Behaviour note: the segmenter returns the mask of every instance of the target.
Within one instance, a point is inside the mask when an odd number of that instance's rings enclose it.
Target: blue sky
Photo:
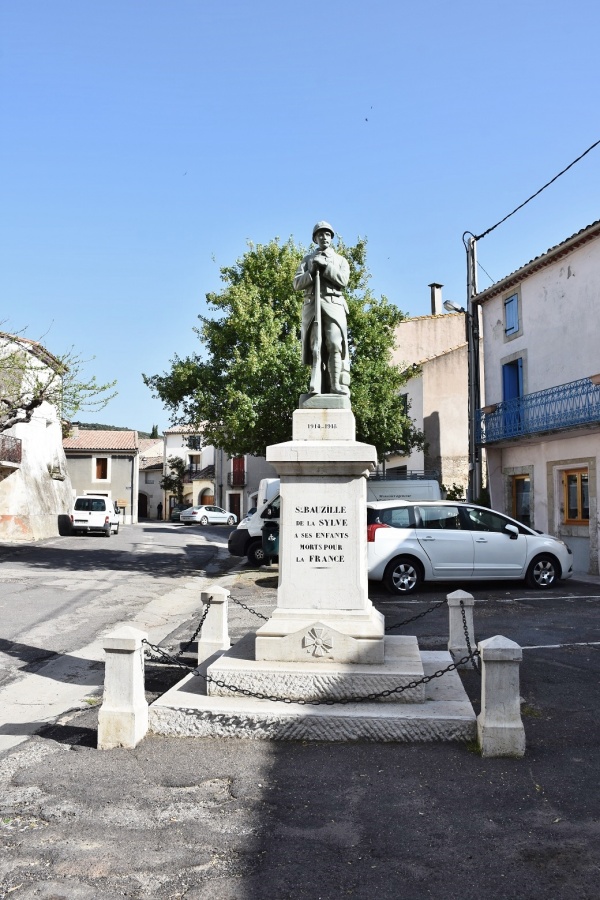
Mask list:
[[[276,236],[308,242],[314,221],[326,217],[348,243],[367,236],[373,289],[413,316],[429,313],[429,282],[444,283],[444,297],[465,304],[464,231],[484,232],[600,138],[598,43],[600,6],[592,2],[541,0],[409,3],[348,0],[309,5],[286,0],[222,0],[218,5],[198,0],[102,0],[21,0],[0,5],[0,320],[5,331],[23,329],[58,355],[75,345],[99,379],[117,378],[119,394],[103,412],[81,417],[143,430],[168,427],[169,417],[142,382],[141,373],[163,372],[175,352],[185,355],[200,347],[192,330],[206,309],[205,294],[220,287],[219,269],[244,254],[247,240],[265,242]],[[600,217],[600,146],[539,197],[478,244],[479,262],[494,281]],[[491,282],[480,269],[479,289]]]

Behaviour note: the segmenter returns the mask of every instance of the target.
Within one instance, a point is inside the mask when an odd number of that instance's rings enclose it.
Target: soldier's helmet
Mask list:
[[[315,242],[315,237],[318,231],[323,230],[327,230],[332,233],[332,237],[335,237],[335,233],[333,228],[328,222],[324,221],[320,221],[315,224],[313,229],[312,238]]]

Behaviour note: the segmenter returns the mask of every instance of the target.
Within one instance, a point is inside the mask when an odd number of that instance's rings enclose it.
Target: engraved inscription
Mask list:
[[[303,563],[320,568],[330,568],[332,564],[343,563],[347,561],[350,536],[350,526],[347,507],[343,505],[315,505],[295,506],[294,553],[296,563]]]

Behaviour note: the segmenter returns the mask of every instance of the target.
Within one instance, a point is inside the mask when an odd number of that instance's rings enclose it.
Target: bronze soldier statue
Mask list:
[[[331,225],[324,221],[319,221],[313,229],[313,239],[318,248],[305,256],[299,266],[293,282],[294,290],[304,290],[304,301],[302,317],[302,344],[303,362],[311,367],[310,395],[323,394],[335,394],[349,397],[350,370],[347,328],[348,305],[342,291],[348,284],[350,271],[348,261],[333,249],[332,243],[335,233]]]

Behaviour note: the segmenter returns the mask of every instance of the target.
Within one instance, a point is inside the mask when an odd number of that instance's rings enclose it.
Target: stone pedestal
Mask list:
[[[267,448],[267,459],[279,473],[281,499],[279,573],[277,607],[269,621],[258,630],[256,641],[256,659],[289,662],[380,664],[384,661],[384,619],[368,598],[366,531],[366,476],[376,465],[376,452],[373,446],[355,441],[355,417],[348,409],[306,408],[294,412],[292,441]]]
[[[104,639],[104,648],[106,655],[104,696],[98,719],[98,749],[111,749],[119,747],[134,748],[146,735],[148,727],[148,705],[145,698],[143,640],[147,639],[147,634],[129,626],[122,626]]]

